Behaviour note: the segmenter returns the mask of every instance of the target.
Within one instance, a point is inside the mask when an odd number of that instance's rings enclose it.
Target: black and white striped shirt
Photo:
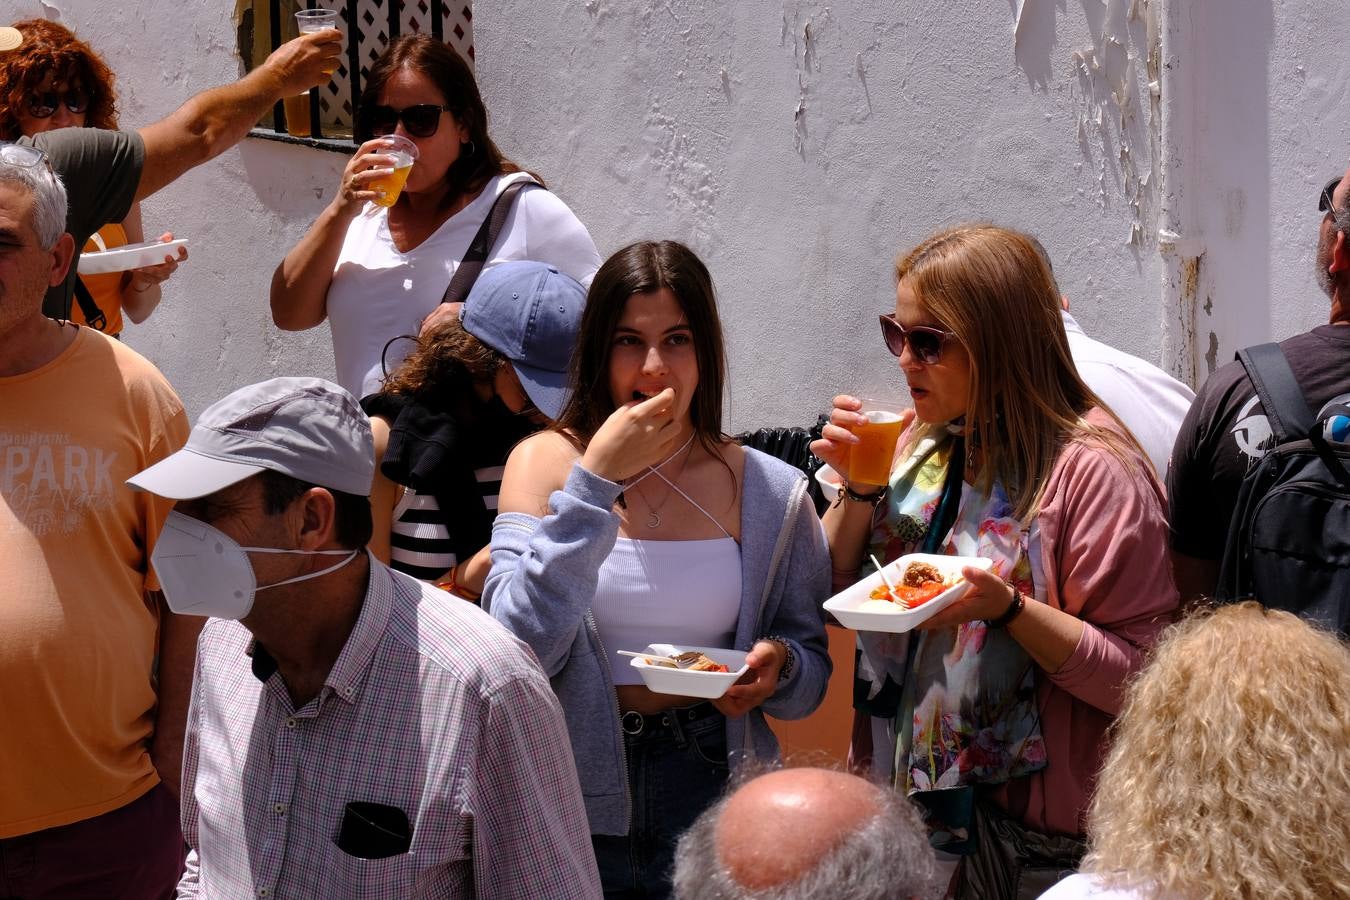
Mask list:
[[[435,497],[429,494],[420,494],[407,487],[394,509],[391,536],[391,567],[417,578],[435,583],[441,580],[458,561],[453,549],[452,532],[454,521],[453,511],[442,511]],[[485,507],[495,516],[504,467],[500,465],[475,469],[474,473]]]

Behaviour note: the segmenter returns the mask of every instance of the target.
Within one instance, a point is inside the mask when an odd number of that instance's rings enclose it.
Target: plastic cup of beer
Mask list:
[[[414,164],[418,157],[418,149],[415,143],[399,135],[388,135],[380,139],[386,146],[377,151],[394,159],[393,171],[376,177],[367,183],[367,190],[376,191],[379,195],[373,202],[382,207],[392,207],[398,200]]]
[[[283,98],[287,132],[293,136],[308,137],[312,135],[310,112],[310,93],[307,91],[296,96]]]
[[[867,423],[853,427],[853,433],[861,440],[850,448],[848,481],[857,483],[881,485],[889,483],[891,468],[902,427],[902,408],[897,404],[886,401],[863,399],[860,414],[867,417]]]
[[[303,9],[295,13],[299,33],[304,34],[313,33],[328,28],[337,28],[338,14],[336,10],[322,9]]]
[[[294,136],[308,137],[312,135],[310,112],[310,90],[297,95],[283,98],[287,132]],[[295,13],[299,34],[307,34],[338,27],[338,14],[336,10],[320,9],[303,9]],[[325,70],[325,74],[331,75],[335,69]]]
[[[303,9],[295,13],[299,33],[303,35],[320,31],[330,28],[334,29],[338,28],[338,14],[336,10],[322,9]],[[324,74],[331,75],[336,69],[325,69]]]

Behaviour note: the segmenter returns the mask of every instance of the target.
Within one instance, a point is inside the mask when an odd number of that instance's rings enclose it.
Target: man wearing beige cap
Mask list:
[[[42,149],[66,185],[70,200],[66,229],[74,236],[75,257],[67,277],[48,290],[43,312],[55,318],[69,318],[79,255],[90,235],[109,222],[122,221],[133,202],[147,198],[195,166],[209,161],[240,141],[264,113],[279,100],[326,82],[338,61],[342,38],[338,29],[327,29],[286,42],[240,81],[196,94],[165,118],[137,131],[118,131],[90,128],[66,128],[21,138],[16,143]],[[0,26],[0,56],[21,46],[24,38],[20,29]]]
[[[369,419],[341,387],[313,378],[280,378],[240,389],[204,411],[183,449],[128,480],[135,488],[176,500],[152,559],[171,609],[211,617],[200,638],[184,752],[182,829],[191,849],[178,897],[599,897],[599,882],[564,721],[549,683],[527,648],[481,610],[379,563],[364,548],[372,529],[368,497],[375,468]]]

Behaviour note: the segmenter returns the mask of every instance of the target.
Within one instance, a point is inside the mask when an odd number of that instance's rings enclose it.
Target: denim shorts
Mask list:
[[[628,766],[628,783],[633,812],[627,836],[591,835],[606,898],[664,898],[670,895],[675,843],[700,814],[718,799],[728,779],[726,719],[708,702],[649,716],[626,713],[622,721]]]

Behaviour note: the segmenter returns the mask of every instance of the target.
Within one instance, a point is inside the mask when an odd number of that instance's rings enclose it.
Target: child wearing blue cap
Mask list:
[[[421,336],[415,351],[386,380],[381,391],[365,398],[361,405],[372,418],[377,468],[371,499],[375,529],[369,549],[397,570],[440,585],[464,599],[478,600],[489,565],[487,549],[503,467],[513,445],[557,416],[566,400],[567,372],[585,300],[585,288],[549,264],[515,260],[485,270],[472,288],[458,319],[449,319]]]

